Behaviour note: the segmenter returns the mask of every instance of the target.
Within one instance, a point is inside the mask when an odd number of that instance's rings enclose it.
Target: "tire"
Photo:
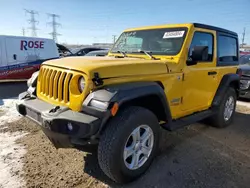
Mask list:
[[[235,89],[230,87],[227,91],[219,106],[218,111],[211,119],[212,126],[219,128],[223,128],[229,126],[232,122],[234,118],[236,105],[236,99],[237,101],[236,93]],[[233,106],[233,110],[231,116],[229,118],[225,118],[224,115],[225,110],[227,102],[230,98],[233,99],[233,103],[232,101]]]
[[[156,154],[158,149],[159,137],[159,132],[160,128],[158,120],[156,116],[150,111],[144,108],[140,107],[128,107],[120,111],[114,118],[109,121],[106,128],[101,136],[98,148],[98,157],[99,165],[104,173],[112,180],[118,183],[124,183],[129,182],[137,178],[143,174],[149,167],[153,160]],[[141,162],[146,159],[145,163],[140,163],[143,165],[135,169],[128,168],[128,164],[132,162],[133,157],[137,155],[134,152],[130,157],[126,158],[124,153],[125,147],[140,148],[144,148],[139,145],[134,144],[134,138],[131,134],[133,132],[140,129],[139,138],[142,138],[147,129],[149,132],[152,131],[150,135],[153,135],[145,142],[148,143],[150,139],[152,144],[152,149],[148,157],[141,158]],[[145,129],[144,134],[142,131],[144,129],[143,125],[150,128]],[[131,146],[127,145],[131,142]],[[153,142],[151,139],[153,138]],[[137,154],[141,151],[137,152]],[[125,158],[127,159],[125,162]]]

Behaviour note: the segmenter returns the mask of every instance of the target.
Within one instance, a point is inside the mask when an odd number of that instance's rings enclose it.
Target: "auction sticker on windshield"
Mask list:
[[[165,32],[163,38],[176,38],[183,37],[184,33],[186,32],[184,31],[173,31],[169,32]]]

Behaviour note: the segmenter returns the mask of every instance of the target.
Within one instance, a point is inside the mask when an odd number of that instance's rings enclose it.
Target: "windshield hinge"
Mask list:
[[[103,85],[103,78],[102,80],[99,76],[99,73],[97,72],[94,73],[94,78],[92,80],[96,86],[100,86]]]

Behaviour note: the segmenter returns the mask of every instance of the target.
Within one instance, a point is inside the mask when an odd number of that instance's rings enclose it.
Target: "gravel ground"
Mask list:
[[[242,106],[237,108],[237,112],[234,124],[226,129],[218,129],[199,124],[193,125],[172,133],[164,131],[162,135],[161,148],[158,156],[146,174],[136,181],[123,187],[192,187],[216,187],[220,188],[239,187],[249,187],[250,181],[250,114],[250,109]],[[26,182],[26,187],[121,187],[112,182],[103,174],[98,165],[95,154],[90,154],[78,151],[74,149],[62,149],[56,150],[36,125],[23,117],[22,119],[8,124],[3,132],[10,132],[25,131],[31,133],[18,140],[18,144],[23,145],[27,151],[23,158],[23,173],[21,176]]]

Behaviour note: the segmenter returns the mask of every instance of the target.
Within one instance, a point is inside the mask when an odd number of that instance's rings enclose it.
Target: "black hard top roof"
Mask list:
[[[237,36],[239,35],[235,32],[225,29],[209,25],[197,23],[193,23],[194,25],[194,27],[202,28],[207,29],[214,30],[220,32],[226,33],[232,35]]]

